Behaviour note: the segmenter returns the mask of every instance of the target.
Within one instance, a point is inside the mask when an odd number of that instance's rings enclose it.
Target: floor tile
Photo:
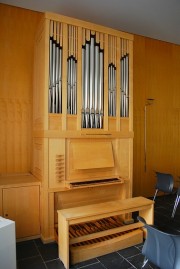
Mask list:
[[[96,259],[98,258],[94,258],[92,259],[91,259],[81,262],[77,264],[72,265],[71,264],[70,269],[76,269],[85,267],[86,269],[86,266],[89,266],[93,264],[99,263],[100,262]]]
[[[118,253],[124,257],[125,258],[127,258],[141,253],[141,251],[137,248],[133,246],[134,247],[131,247],[124,249],[118,251]]]
[[[132,267],[132,265],[126,260],[116,252],[115,252],[99,257],[98,260],[106,267],[104,268],[111,269],[128,269]]]
[[[106,267],[105,267],[99,262],[95,263],[90,265],[88,265],[84,267],[77,267],[80,269],[106,269]]]
[[[48,261],[56,259],[60,258],[58,256],[58,247],[57,243],[40,244],[38,240],[37,246],[38,250],[44,261]]]
[[[39,254],[39,253],[33,240],[28,240],[30,241],[26,241],[20,242],[16,244],[16,248],[17,260],[22,259],[28,258],[29,257],[38,256]]]
[[[134,266],[134,268],[140,269],[142,267],[144,259],[144,257],[140,252],[140,254],[132,256],[126,259],[128,260],[130,264]],[[145,269],[152,269],[148,263],[144,268]]]
[[[55,260],[49,261],[45,263],[47,268],[50,269],[65,269],[65,268],[63,264],[60,260],[61,259],[57,259]]]
[[[45,265],[45,264],[40,256],[35,256],[37,257],[26,258],[28,259],[19,260],[17,263],[17,269],[47,269]]]

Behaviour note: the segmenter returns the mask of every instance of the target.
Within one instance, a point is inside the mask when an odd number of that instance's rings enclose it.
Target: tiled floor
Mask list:
[[[22,242],[17,243],[17,269],[65,269],[62,263],[58,257],[58,247],[56,243],[43,244],[40,239],[33,240]],[[86,269],[134,269],[132,268],[140,269],[142,265],[144,257],[141,253],[142,244],[122,250],[106,255],[96,258],[71,266],[71,269],[77,269],[81,268]],[[155,205],[155,225],[158,225],[162,229],[180,234],[180,204],[177,210],[174,220],[171,219],[171,214],[174,202],[175,195],[170,195],[162,197],[157,197]],[[157,267],[152,264],[148,263],[145,267],[145,269],[157,269]]]

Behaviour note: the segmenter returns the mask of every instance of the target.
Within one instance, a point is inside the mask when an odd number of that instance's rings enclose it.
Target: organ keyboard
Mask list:
[[[76,188],[96,186],[98,185],[98,186],[106,184],[106,185],[111,184],[121,184],[125,181],[123,179],[119,178],[109,178],[105,179],[91,180],[76,182],[71,182],[66,185],[70,188]]]

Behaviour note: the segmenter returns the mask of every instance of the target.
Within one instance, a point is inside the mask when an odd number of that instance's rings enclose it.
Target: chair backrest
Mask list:
[[[161,268],[162,269],[179,269],[180,267],[180,235],[174,235],[158,230],[156,227],[148,225],[143,218],[139,217],[138,216],[138,220],[144,223],[144,226],[147,230],[147,237],[143,246],[142,253],[145,257],[155,265]]]
[[[166,193],[171,193],[173,189],[174,184],[174,180],[172,175],[170,174],[163,173],[159,172],[156,172],[157,179],[156,188],[157,189]]]
[[[177,195],[180,196],[180,186],[177,191]]]

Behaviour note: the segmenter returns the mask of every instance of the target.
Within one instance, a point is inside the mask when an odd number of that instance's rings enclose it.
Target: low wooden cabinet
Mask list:
[[[0,215],[4,217],[15,221],[16,229],[16,238],[19,239],[38,236],[40,235],[40,226],[39,199],[40,187],[39,182],[35,181],[33,176],[16,176],[4,177],[0,178],[0,194],[2,203]]]

